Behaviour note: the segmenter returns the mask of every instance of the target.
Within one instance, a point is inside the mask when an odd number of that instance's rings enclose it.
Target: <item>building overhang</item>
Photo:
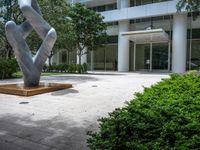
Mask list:
[[[107,11],[101,12],[100,13],[103,17],[104,15],[104,21],[107,22],[123,21],[126,20],[137,19],[153,17],[160,16],[172,15],[177,13],[177,9],[176,6],[179,0],[169,0],[171,1],[166,1],[162,2],[154,3],[143,5],[131,7],[119,9]],[[181,13],[186,13],[188,12],[184,9],[182,9]]]
[[[167,42],[169,41],[169,37],[167,33],[162,29],[151,29],[149,30],[132,31],[119,33],[122,35],[120,36],[123,36],[136,43],[143,43],[160,42]]]

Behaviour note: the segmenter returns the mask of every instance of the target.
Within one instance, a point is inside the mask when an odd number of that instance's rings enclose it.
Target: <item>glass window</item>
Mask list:
[[[106,9],[107,11],[116,9],[117,8],[117,4],[115,3],[113,4],[106,5]]]
[[[67,53],[68,52],[65,51],[61,52],[61,63],[67,63]]]
[[[108,39],[108,43],[118,43],[118,36],[109,36]]]
[[[106,62],[105,67],[106,65],[106,70],[117,70],[117,66],[118,62],[117,63],[118,57],[118,46],[117,44],[113,44],[111,45],[107,45],[106,48],[106,52],[105,50],[106,56],[105,54],[106,58]]]
[[[130,71],[134,71],[134,42],[130,41],[130,52],[129,57],[130,55],[129,60],[129,65],[130,63],[129,68]]]
[[[142,5],[148,4],[151,4],[152,2],[152,0],[142,0],[141,4],[142,2]]]
[[[200,40],[193,40],[192,43],[191,60],[191,64],[189,65],[191,65],[191,69],[198,69],[199,71],[200,67]]]
[[[106,10],[105,7],[105,5],[101,6],[98,6],[96,10],[98,11],[96,12],[102,12]]]
[[[136,0],[130,0],[130,7],[132,7],[136,6]]]
[[[168,43],[156,43],[152,45],[152,69],[159,70],[167,70],[168,68]]]
[[[190,40],[187,40],[187,48],[186,61],[186,70],[189,70],[190,68],[190,42],[191,44]]]
[[[192,39],[196,39],[200,38],[200,29],[192,29]]]
[[[142,5],[142,1],[140,0],[136,0],[136,6],[138,6]]]
[[[100,48],[95,51],[94,52],[94,70],[105,70],[105,48]]]
[[[107,23],[107,26],[111,26],[118,25],[118,22],[111,22]]]
[[[71,52],[68,53],[69,57],[68,62],[70,64],[75,64],[76,62],[77,56],[75,51]]]
[[[137,64],[135,64],[136,68],[137,71],[144,70],[150,70],[150,44],[137,44],[136,47],[136,59],[135,63]]]

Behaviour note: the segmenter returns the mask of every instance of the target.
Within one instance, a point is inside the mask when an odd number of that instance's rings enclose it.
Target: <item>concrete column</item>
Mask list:
[[[172,72],[175,73],[184,73],[186,70],[186,60],[187,42],[187,14],[180,14],[178,13],[173,16],[173,43],[172,60]]]
[[[129,71],[129,39],[126,38],[121,35],[122,32],[126,32],[129,31],[129,21],[120,21],[119,24],[119,30],[118,45],[118,71],[122,72],[126,72]]]
[[[90,68],[92,72],[94,69],[94,51],[91,51],[91,63]]]
[[[85,48],[82,52],[83,55],[81,57],[81,64],[87,63],[87,49]],[[77,54],[77,64],[79,64],[79,56]]]
[[[130,25],[129,20],[125,20],[127,21],[119,21],[119,29],[118,46],[118,71],[122,72],[126,72],[129,71],[129,40],[122,36],[121,37],[121,32],[125,32],[129,31],[129,27]],[[117,0],[117,5],[118,9],[125,8],[129,7],[130,5],[130,0]]]

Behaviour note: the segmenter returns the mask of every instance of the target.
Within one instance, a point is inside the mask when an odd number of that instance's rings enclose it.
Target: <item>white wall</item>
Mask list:
[[[156,16],[160,16],[173,14],[177,12],[176,5],[178,1],[179,0],[172,0],[174,1],[169,1],[157,3],[150,4],[133,7],[125,8],[114,10],[109,11],[101,12],[101,15],[105,17],[104,21],[107,22],[112,22],[117,21],[134,19],[141,18],[151,17]]]

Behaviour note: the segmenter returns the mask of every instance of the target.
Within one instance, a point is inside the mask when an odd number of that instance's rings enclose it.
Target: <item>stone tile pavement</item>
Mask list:
[[[86,133],[90,130],[98,130],[98,123],[96,119],[107,116],[107,113],[113,111],[115,108],[124,106],[125,102],[133,98],[133,92],[142,92],[144,86],[148,87],[156,83],[162,79],[160,78],[167,78],[168,74],[161,74],[129,73],[102,72],[93,72],[86,75],[74,75],[70,74],[66,75],[61,75],[46,77],[42,77],[42,81],[46,82],[65,83],[72,83],[74,88],[30,97],[23,97],[0,94],[0,150],[86,150],[88,149],[86,141],[87,137]],[[15,79],[11,80],[0,80],[0,84],[15,83],[23,82],[21,79]]]

